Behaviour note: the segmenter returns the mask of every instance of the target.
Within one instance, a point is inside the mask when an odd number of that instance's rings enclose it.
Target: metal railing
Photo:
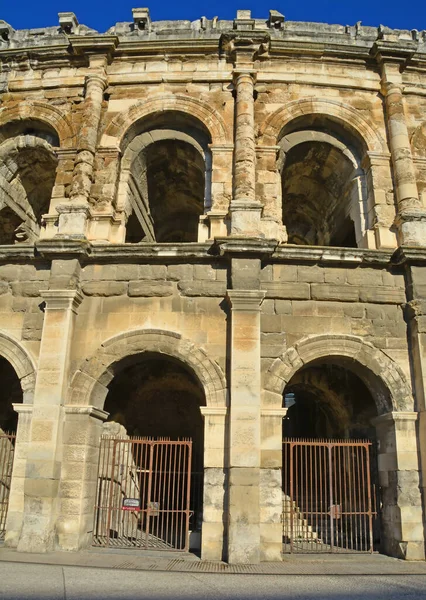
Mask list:
[[[371,442],[363,440],[330,440],[286,439],[283,443],[283,538],[284,552],[373,552],[373,521],[377,514],[375,507],[375,494],[371,475],[370,460]]]
[[[98,480],[94,522],[94,535],[93,544],[97,546],[110,546],[126,548],[156,549],[182,551],[188,550],[189,537],[192,440],[174,441],[162,439],[102,437],[101,441],[98,474]]]
[[[3,433],[0,429],[0,540],[4,538],[5,534],[8,509],[13,466],[15,439],[15,434],[9,434]]]

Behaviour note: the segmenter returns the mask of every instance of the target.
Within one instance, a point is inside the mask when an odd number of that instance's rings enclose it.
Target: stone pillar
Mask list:
[[[231,361],[229,445],[229,476],[228,535],[228,561],[233,564],[258,563],[260,559],[260,412],[261,394],[260,341],[260,308],[265,295],[265,291],[249,289],[235,289],[227,291],[231,309],[231,337],[230,351]]]
[[[96,155],[94,173],[94,182],[91,187],[91,191],[90,195],[92,208],[91,207],[90,223],[87,236],[90,241],[108,241],[114,243],[119,243],[124,242],[125,236],[125,225],[123,228],[123,222],[124,214],[116,209],[117,193],[117,186],[120,168],[120,151],[115,147],[97,148]]]
[[[231,235],[259,235],[262,206],[256,199],[255,186],[256,153],[255,148],[254,113],[254,82],[255,72],[251,69],[238,69],[234,71],[234,81],[236,97],[235,110],[235,139],[234,162],[234,192],[231,204]]]
[[[402,259],[406,261],[407,302],[405,314],[408,328],[412,382],[416,404],[416,408],[419,412],[418,435],[418,445],[420,453],[421,481],[423,503],[424,519],[426,514],[426,249],[403,248],[399,250]]]
[[[227,470],[225,464],[225,457],[228,451],[226,429],[227,407],[199,407],[204,418],[204,476],[203,499],[203,516],[201,550],[202,560],[222,561],[224,557],[224,525],[225,497],[224,493],[227,481]]]
[[[383,547],[385,552],[393,556],[410,560],[424,560],[425,556],[423,524],[423,516],[419,475],[419,461],[417,443],[417,430],[418,412],[392,412],[380,416],[372,421],[376,428],[379,445],[378,465],[379,471],[379,481],[382,492],[382,517]]]
[[[94,175],[94,165],[103,96],[106,85],[105,69],[107,60],[105,56],[95,56],[90,58],[90,67],[97,70],[86,77],[85,86],[85,97],[82,120],[79,129],[78,144],[70,195],[70,204],[64,204],[59,219],[58,235],[76,235],[74,226],[70,228],[71,217],[65,218],[68,208],[74,207],[73,215],[78,214],[80,233],[82,237],[86,237],[86,218],[81,220],[81,216],[88,207]],[[81,206],[82,210],[78,212],[76,207]]]
[[[282,487],[282,422],[287,412],[287,408],[261,408],[261,422],[260,499],[260,561],[281,561],[282,557],[283,537],[283,529],[282,518],[283,510]]]
[[[25,513],[22,531],[18,546],[18,551],[41,552],[52,550],[54,546],[55,522],[57,517],[59,484],[61,473],[63,428],[64,418],[64,401],[69,382],[70,349],[76,312],[83,298],[79,291],[69,289],[52,289],[41,293],[46,303],[35,390],[31,428],[29,437],[24,490]]]
[[[68,551],[76,551],[89,546],[92,541],[94,517],[94,507],[96,503],[99,452],[103,421],[107,419],[108,413],[93,406],[65,406],[65,418],[63,438],[63,453],[59,497],[58,518],[56,524],[56,532],[59,548]]]
[[[262,232],[266,238],[273,238],[280,242],[287,242],[287,237],[286,228],[282,223],[282,191],[281,174],[278,168],[277,157],[280,147],[278,146],[258,146],[256,149],[256,197],[262,205],[262,217],[260,225]]]
[[[426,245],[426,213],[419,198],[416,180],[416,171],[413,161],[404,108],[403,87],[399,62],[384,61],[382,63],[382,92],[385,98],[386,118],[389,135],[389,140],[398,207],[398,212],[396,222],[398,229],[399,244],[413,246]]]
[[[46,226],[41,228],[40,233],[40,239],[52,239],[58,232],[58,213],[57,206],[65,205],[69,200],[68,196],[70,187],[72,182],[76,151],[75,149],[65,149],[59,148],[56,152],[58,160],[56,172],[55,183],[52,191],[52,195],[49,208],[49,213],[43,215],[43,220]]]
[[[397,242],[396,235],[392,230],[395,218],[395,212],[393,196],[390,191],[393,187],[391,168],[390,164],[391,158],[390,154],[373,152],[367,152],[362,164],[367,176],[369,193],[367,199],[366,214],[366,229],[363,247],[375,249],[390,248],[397,248]]]
[[[19,415],[15,444],[13,468],[9,499],[5,538],[5,546],[12,547],[17,547],[21,532],[24,516],[24,488],[28,450],[28,445],[30,434],[33,404],[14,404],[13,408]]]

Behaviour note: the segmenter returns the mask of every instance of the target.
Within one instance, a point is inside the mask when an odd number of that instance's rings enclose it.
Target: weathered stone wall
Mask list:
[[[126,361],[149,352],[166,356],[189,369],[202,388],[204,427],[204,494],[202,557],[239,563],[281,559],[283,394],[289,381],[305,367],[326,361],[350,368],[370,390],[377,416],[374,426],[380,444],[379,469],[384,501],[383,524],[384,549],[396,556],[424,558],[423,536],[426,441],[425,247],[426,243],[426,114],[421,65],[426,55],[425,33],[365,27],[286,22],[284,16],[271,10],[268,19],[254,19],[249,11],[239,11],[234,21],[206,20],[152,23],[147,9],[135,9],[132,23],[119,23],[103,34],[80,24],[72,13],[61,13],[58,26],[36,31],[18,31],[0,21],[0,240],[0,355],[16,371],[22,390],[6,543],[21,550],[79,549],[90,545],[99,443],[108,386]],[[346,241],[341,249],[306,245],[331,243],[337,239]]]

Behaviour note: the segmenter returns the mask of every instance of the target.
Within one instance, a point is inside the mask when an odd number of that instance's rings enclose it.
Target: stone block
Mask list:
[[[291,315],[292,313],[292,302],[289,300],[281,300],[277,299],[276,301],[275,299],[275,310],[276,314],[281,315]]]
[[[316,283],[320,283],[324,282],[325,273],[323,268],[316,265],[309,266],[305,266],[301,265],[303,266],[298,266],[298,282]]]
[[[298,282],[298,269],[296,265],[278,265],[274,264],[273,267],[273,280],[277,282]]]
[[[297,299],[304,300],[310,299],[310,285],[307,283],[284,283],[275,281],[263,284],[266,290],[266,298],[285,299],[290,299],[288,300]]]
[[[389,304],[402,304],[406,302],[405,294],[403,290],[382,286],[384,287],[370,286],[361,286],[359,293],[360,301],[365,302]]]
[[[168,272],[168,268],[164,265],[139,265],[139,279],[146,279],[163,280],[167,278]],[[130,278],[135,280],[135,277]]]
[[[226,293],[226,283],[221,281],[210,281],[206,280],[194,281],[183,280],[178,282],[178,288],[182,295],[192,297],[223,297]]]
[[[360,304],[346,304],[342,306],[344,315],[353,318],[360,319],[364,318],[365,314],[365,309],[364,305]]]
[[[347,302],[356,302],[359,298],[359,292],[358,288],[354,286],[342,285],[317,284],[313,283],[311,286],[311,295],[313,299],[320,300],[327,300]]]
[[[281,320],[281,315],[261,314],[261,333],[282,333]]]
[[[11,284],[13,296],[34,297],[39,297],[42,290],[48,290],[48,283],[44,281],[36,281],[32,282],[14,282]]]
[[[216,280],[216,271],[211,265],[207,264],[195,264],[193,274],[195,280]]]
[[[193,278],[193,265],[187,264],[179,264],[177,265],[169,265],[167,269],[167,279],[174,281],[182,281],[180,280],[191,281]]]
[[[87,296],[99,296],[103,297],[114,296],[118,296],[123,295],[127,293],[127,285],[125,282],[115,281],[94,281],[85,283],[82,287],[83,293]]]
[[[173,283],[169,281],[129,281],[128,293],[129,297],[162,297],[171,296],[173,293]]]

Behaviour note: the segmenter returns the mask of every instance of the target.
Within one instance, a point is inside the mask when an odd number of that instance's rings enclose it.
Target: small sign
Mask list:
[[[342,518],[341,517],[341,505],[332,505],[331,507],[330,505],[330,510],[329,515],[330,513],[331,518],[338,519]]]
[[[124,498],[122,504],[122,510],[124,510],[135,511],[140,510],[140,499],[136,498]]]
[[[149,504],[150,516],[154,517],[159,516],[159,512],[160,504],[159,502],[151,501],[153,502],[149,502]]]

